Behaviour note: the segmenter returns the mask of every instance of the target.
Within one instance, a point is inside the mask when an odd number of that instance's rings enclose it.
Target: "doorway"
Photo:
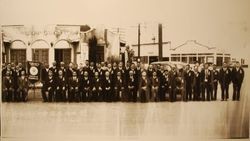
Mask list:
[[[68,65],[71,61],[71,49],[55,49],[55,60],[58,66],[60,65],[60,62],[64,62],[66,67],[67,65],[68,67]]]

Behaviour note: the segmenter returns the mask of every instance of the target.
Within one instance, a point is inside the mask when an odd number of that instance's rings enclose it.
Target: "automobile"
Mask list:
[[[170,70],[174,67],[176,67],[178,69],[182,69],[188,64],[186,63],[174,61],[159,61],[157,62],[153,62],[150,64],[155,65],[162,65],[166,68],[164,69]]]

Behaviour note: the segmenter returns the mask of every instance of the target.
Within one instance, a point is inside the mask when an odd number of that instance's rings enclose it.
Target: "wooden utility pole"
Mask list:
[[[138,24],[138,58],[140,58],[140,33],[141,35],[140,28],[140,24]]]
[[[158,43],[159,47],[158,45],[159,49],[159,59],[157,60],[162,61],[162,24],[158,24],[158,39],[159,37]]]

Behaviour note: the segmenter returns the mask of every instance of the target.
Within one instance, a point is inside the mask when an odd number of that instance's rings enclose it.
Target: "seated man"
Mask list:
[[[28,79],[26,76],[26,75],[25,71],[21,71],[21,75],[18,79],[18,86],[19,86],[17,90],[18,96],[18,101],[26,102],[27,100],[28,92],[29,88]]]
[[[6,102],[11,102],[13,97],[13,81],[11,75],[10,77],[10,73],[11,72],[7,71],[6,70],[5,75],[3,78],[2,85],[3,94],[2,92],[2,100],[3,102],[8,101]]]

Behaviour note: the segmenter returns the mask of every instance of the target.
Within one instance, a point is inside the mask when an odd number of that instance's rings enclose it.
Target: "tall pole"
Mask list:
[[[141,35],[140,28],[140,24],[138,24],[138,58],[140,58],[140,33]]]
[[[159,61],[162,61],[162,24],[158,24],[158,35],[159,41],[158,39],[159,51]]]

